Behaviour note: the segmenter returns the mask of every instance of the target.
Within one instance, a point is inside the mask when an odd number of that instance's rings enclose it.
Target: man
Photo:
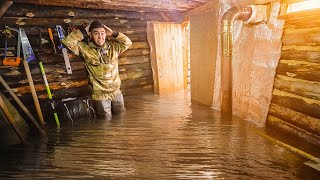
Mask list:
[[[118,56],[130,47],[132,43],[128,37],[121,33],[113,30],[98,21],[93,21],[90,25],[89,29],[82,27],[73,31],[61,41],[65,46],[75,54],[83,58],[85,67],[86,67],[88,74],[88,81],[89,89],[93,102],[97,116],[112,117],[112,113],[119,113],[125,111],[123,96],[120,90],[121,81],[119,76],[118,65]],[[88,43],[81,41],[86,38],[88,33],[90,40]]]

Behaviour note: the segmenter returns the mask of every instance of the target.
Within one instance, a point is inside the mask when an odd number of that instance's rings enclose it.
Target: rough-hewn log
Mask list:
[[[292,110],[288,108],[283,107],[276,104],[271,104],[270,109],[270,114],[285,121],[298,127],[320,136],[320,119],[315,118],[308,116],[305,115],[299,112]]]
[[[136,64],[124,65],[119,66],[119,73],[121,74],[123,72],[133,72],[149,69],[151,69],[151,67],[150,63],[147,62],[147,63]]]
[[[153,84],[153,80],[152,77],[143,77],[145,78],[141,78],[132,80],[126,80],[122,81],[121,88],[122,89],[130,88],[141,87],[148,85],[152,85]]]
[[[87,85],[87,80],[85,79],[86,80],[74,81],[56,82],[50,84],[50,88],[51,90],[64,89],[79,87]],[[30,88],[26,86],[21,86],[23,87],[12,88],[13,92],[14,92],[19,96],[26,93],[31,93],[31,92]],[[39,84],[34,86],[37,92],[44,92],[46,91],[45,86],[44,84]]]
[[[149,48],[149,44],[146,42],[133,42],[131,47],[128,49],[145,49]]]
[[[121,80],[126,80],[135,79],[143,77],[151,76],[152,74],[152,70],[150,69],[148,70],[144,70],[129,72],[122,73],[119,75]]]
[[[285,50],[282,50],[281,57],[281,59],[290,60],[302,60],[308,62],[313,62],[318,63],[319,61],[320,56],[320,52],[316,51],[300,51],[289,49]]]
[[[106,2],[95,0],[88,1],[82,0],[75,1],[61,0],[42,1],[26,0],[14,0],[15,3],[21,3],[32,4],[52,6],[56,6],[75,7],[79,8],[100,9],[110,9],[121,10],[141,12],[146,12],[169,11],[186,11],[202,5],[205,3],[197,1],[189,0],[188,1],[182,0],[174,0],[169,3],[164,3],[160,0],[148,1],[123,1],[125,0],[119,1],[110,1]]]
[[[137,56],[146,55],[150,54],[150,49],[130,49],[124,52],[124,53],[119,56],[120,57],[126,57]]]
[[[13,4],[10,8],[10,10],[6,12],[4,16],[9,17],[36,17],[59,18],[125,18],[129,19],[150,20],[154,20],[163,21],[163,18],[157,13],[134,12],[130,11],[103,10],[93,9],[85,9],[75,8],[63,7],[41,6],[36,6],[28,4]]]
[[[277,75],[275,80],[274,87],[277,89],[301,96],[313,99],[320,100],[320,82],[310,81],[293,78],[286,76],[281,75]]]
[[[129,20],[115,19],[74,19],[68,18],[70,19],[52,18],[40,18],[12,17],[2,17],[1,20],[1,25],[6,25],[14,27],[18,25],[20,26],[29,27],[39,26],[44,27],[54,27],[54,25],[58,25],[58,24],[62,25],[67,26],[71,24],[74,26],[78,26],[83,24],[84,23],[90,23],[95,20],[101,21],[103,23],[108,26],[112,25],[113,26],[123,26],[128,27],[136,26],[145,27],[146,25],[146,21],[137,20],[133,20],[127,21]]]
[[[145,85],[147,86],[137,87],[138,88],[123,89],[121,90],[124,96],[125,99],[127,97],[125,96],[132,95],[133,95],[145,93],[150,92],[148,93],[153,93],[153,85]]]
[[[296,78],[301,79],[303,79],[311,81],[319,81],[320,73],[320,63],[312,63],[303,61],[287,60],[280,60],[280,62],[278,66],[277,71],[278,74]]]
[[[310,46],[319,46],[320,44],[320,27],[315,27],[313,28],[305,28],[301,29],[287,28],[284,30],[284,33],[282,41],[283,45],[287,45],[285,46],[291,45]]]
[[[119,65],[122,65],[137,64],[150,62],[150,57],[146,55],[141,55],[143,56],[137,56],[127,57],[123,57],[119,58]]]
[[[298,18],[290,18],[286,19],[285,24],[285,28],[306,28],[319,27],[320,25],[320,15],[318,14],[312,14],[312,12],[309,13],[301,14],[300,15]]]
[[[272,103],[291,109],[309,116],[320,119],[320,101],[300,96],[286,92],[275,89],[274,88],[273,93]]]
[[[13,3],[13,1],[8,1],[6,0],[1,3],[0,4],[0,19],[2,16]]]
[[[286,139],[297,139],[297,138],[301,141],[294,141],[297,142],[293,145],[301,147],[300,150],[303,147],[302,144],[306,145],[305,142],[311,143],[312,144],[318,147],[320,147],[320,137],[314,134],[308,132],[302,129],[285,122],[280,119],[273,116],[269,115],[267,119],[267,127],[270,131],[275,132],[281,132],[280,134],[285,136]],[[295,143],[291,141],[289,141],[292,143]]]

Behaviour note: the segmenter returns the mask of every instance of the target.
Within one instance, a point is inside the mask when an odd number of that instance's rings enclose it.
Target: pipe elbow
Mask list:
[[[245,21],[249,19],[251,17],[252,13],[252,8],[250,7],[246,7],[242,8],[238,6],[234,6],[232,7],[224,13],[223,18],[222,16],[222,21],[230,21],[232,22],[236,20],[241,20]]]

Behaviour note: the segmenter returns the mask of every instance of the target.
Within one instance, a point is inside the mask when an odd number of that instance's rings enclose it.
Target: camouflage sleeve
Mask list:
[[[65,47],[71,51],[76,55],[81,56],[81,44],[84,42],[80,42],[84,39],[84,37],[80,30],[79,31],[78,29],[73,31],[62,40],[61,41],[61,42]]]
[[[127,50],[132,44],[132,42],[127,36],[120,32],[116,32],[116,35],[115,40],[117,40],[112,43],[116,50],[120,54]]]

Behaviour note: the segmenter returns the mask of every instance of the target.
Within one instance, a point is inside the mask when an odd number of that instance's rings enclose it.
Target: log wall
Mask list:
[[[18,28],[18,25],[24,28],[28,36],[30,42],[34,50],[40,50],[38,35],[38,31],[35,27],[40,28],[42,37],[42,43],[43,49],[41,49],[40,57],[43,62],[49,84],[55,100],[59,100],[70,97],[81,97],[88,96],[87,85],[87,77],[85,69],[80,58],[71,54],[69,56],[73,73],[69,76],[65,70],[65,66],[61,50],[58,50],[58,54],[55,53],[46,28],[50,27],[54,29],[55,25],[62,25],[66,31],[71,26],[81,25],[83,23],[89,23],[94,20],[99,20],[111,28],[124,33],[133,41],[133,46],[119,57],[119,71],[122,82],[122,90],[124,95],[140,93],[153,90],[153,82],[149,56],[150,50],[147,40],[146,27],[149,20],[163,21],[162,16],[157,13],[146,13],[104,10],[76,9],[77,8],[57,7],[39,6],[23,4],[12,4],[0,19],[0,31],[7,25],[13,28]],[[3,77],[27,106],[32,108],[33,103],[28,83],[22,63],[19,68],[1,66],[0,71]],[[41,106],[45,107],[47,96],[46,91],[39,68],[31,63],[30,65],[34,82]],[[8,46],[12,49],[7,52],[7,56],[15,56],[16,37],[8,39]],[[2,61],[5,36],[0,32],[0,58]],[[60,45],[56,31],[53,31],[55,44]],[[4,92],[4,88],[0,86],[0,90]]]
[[[308,142],[319,147],[320,147],[320,26],[319,15],[308,13],[307,13],[292,17],[288,16],[286,20],[282,42],[283,43],[281,59],[278,65],[274,85],[273,95],[267,121],[267,126],[270,131],[285,132],[287,139],[294,136],[302,140],[296,143]]]

